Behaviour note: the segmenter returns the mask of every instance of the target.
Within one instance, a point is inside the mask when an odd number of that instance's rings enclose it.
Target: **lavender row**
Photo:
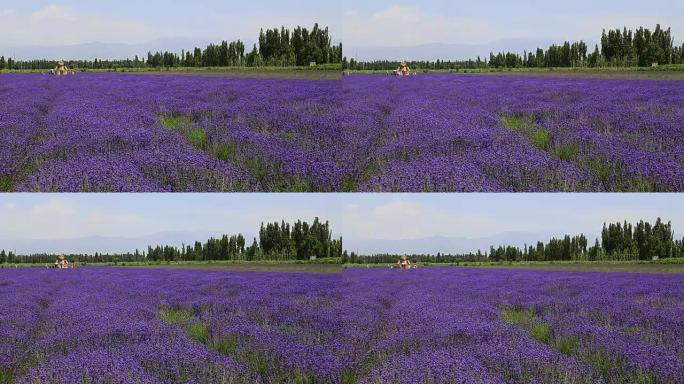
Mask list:
[[[311,382],[334,383],[452,383],[605,383],[628,382],[681,383],[684,376],[684,335],[680,332],[684,317],[684,279],[679,275],[439,268],[404,271],[377,269],[352,269],[339,274],[299,274],[275,272],[242,272],[101,268],[56,271],[37,269],[0,269],[0,378],[11,383],[69,383],[73,382],[112,383],[174,383]]]
[[[424,75],[407,78],[354,75],[339,81],[282,79],[229,79],[183,76],[93,74],[64,78],[17,74],[3,76],[0,85],[0,190],[23,191],[684,191],[684,88],[681,81],[546,78],[501,76]]]

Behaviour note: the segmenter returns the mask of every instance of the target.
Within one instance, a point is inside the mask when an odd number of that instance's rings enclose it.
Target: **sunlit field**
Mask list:
[[[684,128],[684,93],[681,81],[569,78],[522,76],[427,74],[402,79],[379,75],[349,75],[344,83],[344,103],[351,121],[345,123],[365,134],[378,133],[365,156],[369,173],[361,189],[377,191],[681,191],[684,187],[684,143],[680,138]]]
[[[433,74],[402,78],[378,75],[350,75],[340,81],[330,80],[211,77],[182,74],[85,74],[57,78],[35,74],[7,74],[0,83],[0,190],[12,191],[442,191],[684,191],[684,88],[681,81],[555,78],[516,76]]]
[[[41,268],[0,269],[0,382],[7,383],[254,383],[420,383],[625,383],[679,383],[684,375],[684,275],[424,267],[408,271],[368,268],[351,269],[338,273],[244,272],[168,269],[111,268],[52,270]]]

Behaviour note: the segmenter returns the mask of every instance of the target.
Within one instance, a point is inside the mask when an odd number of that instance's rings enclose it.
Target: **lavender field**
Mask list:
[[[4,75],[0,87],[0,101],[4,107],[0,112],[0,157],[0,183],[4,189],[22,191],[243,191],[298,188],[298,184],[314,180],[317,187],[330,189],[331,169],[322,158],[312,158],[304,142],[293,146],[290,136],[307,134],[326,140],[324,133],[332,125],[326,115],[337,97],[338,82],[325,80],[259,79],[219,79],[207,77],[95,74],[61,78],[36,75]]]
[[[347,128],[373,134],[373,145],[367,145],[368,169],[379,170],[368,175],[361,189],[377,191],[684,191],[684,82],[617,79],[557,78],[524,76],[471,76],[444,74],[433,74],[398,80],[387,76],[351,76],[345,81],[344,106],[349,110]]]
[[[0,79],[0,191],[504,191],[684,191],[684,82],[675,80],[632,80],[436,74],[401,78],[386,76],[353,75],[337,80],[219,78],[175,75],[86,74],[57,78],[35,74],[11,74]]]
[[[426,268],[410,271],[382,269],[352,269],[338,274],[298,274],[278,272],[243,272],[105,268],[83,268],[74,270],[0,269],[0,383],[21,383],[389,383],[683,383],[684,373],[684,275],[446,268]]]

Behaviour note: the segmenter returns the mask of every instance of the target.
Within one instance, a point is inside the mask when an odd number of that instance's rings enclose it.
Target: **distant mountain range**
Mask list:
[[[538,232],[505,232],[493,236],[477,238],[435,236],[413,239],[354,239],[344,238],[344,249],[362,254],[377,254],[381,253],[400,254],[404,253],[411,254],[462,253],[475,252],[479,249],[483,251],[488,251],[490,246],[508,245],[517,246],[532,245],[539,241],[547,242],[554,236],[561,236],[561,234]],[[223,233],[195,232],[186,232],[164,232],[148,236],[134,237],[110,237],[98,236],[67,239],[50,240],[40,239],[0,239],[0,249],[11,250],[19,254],[48,253],[70,253],[81,254],[134,252],[136,248],[143,252],[150,245],[169,245],[179,247],[183,244],[193,244],[197,240],[204,242],[211,237],[220,237]],[[249,245],[257,234],[243,234]],[[591,244],[597,234],[587,233]]]
[[[482,59],[488,58],[491,51],[495,53],[508,51],[522,54],[525,50],[530,51],[539,48],[547,49],[550,45],[562,43],[562,41],[551,39],[521,39],[500,40],[485,44],[444,44],[438,43],[410,46],[395,47],[391,46],[344,46],[344,54],[348,59],[353,58],[359,61],[390,60],[413,60],[417,61],[456,60],[476,59],[479,55]],[[586,41],[588,46],[593,50],[594,42]]]
[[[489,249],[490,246],[504,243],[513,245],[524,244],[524,239],[536,239],[548,237],[547,235],[530,233],[517,233],[509,232],[495,236],[479,238],[453,237],[436,236],[412,239],[399,239],[395,240],[387,239],[374,239],[346,240],[344,244],[345,249],[363,254],[378,254],[382,253],[399,254],[405,253],[410,254],[460,253],[475,252],[479,249],[484,251]]]
[[[476,59],[479,55],[482,59],[488,58],[490,52],[498,53],[508,51],[521,54],[526,50],[546,49],[552,44],[558,44],[563,42],[556,39],[520,39],[506,39],[484,44],[447,44],[437,43],[409,46],[349,46],[345,45],[343,54],[349,59],[353,58],[359,61],[390,60],[421,60],[434,61],[438,59],[443,60],[459,60]],[[108,59],[132,59],[137,54],[141,59],[149,52],[162,51],[179,52],[197,47],[205,48],[209,43],[218,43],[218,40],[183,38],[165,38],[137,44],[113,43],[106,43],[96,42],[72,45],[38,46],[18,46],[0,42],[0,56],[11,57],[20,60],[47,59],[51,60]],[[585,40],[591,52],[597,42]],[[249,50],[254,42],[245,40],[245,45]],[[676,41],[674,45],[681,45],[684,41]]]
[[[137,55],[141,58],[146,57],[147,52],[164,51],[175,52],[180,54],[182,50],[191,50],[197,47],[205,48],[210,43],[216,43],[220,42],[187,38],[166,38],[138,44],[108,43],[95,42],[73,45],[35,46],[19,46],[0,43],[0,55],[7,57],[13,57],[18,60],[26,60],[41,59],[56,60],[60,59],[69,60],[78,60],[83,59],[92,60],[96,58],[105,60],[110,59],[132,59]],[[252,43],[245,42],[246,46],[251,48]]]
[[[18,254],[53,253],[92,254],[96,252],[103,253],[117,253],[134,252],[136,248],[141,251],[146,251],[148,246],[165,245],[178,246],[193,244],[197,240],[204,242],[211,237],[221,237],[223,233],[195,232],[189,231],[185,232],[163,232],[149,236],[133,237],[115,237],[97,236],[66,239],[47,240],[43,239],[0,239],[0,249],[15,251]],[[254,235],[245,235],[250,245]]]
[[[165,38],[137,44],[94,42],[74,45],[26,46],[14,45],[0,42],[0,55],[21,60],[46,59],[52,60],[107,59],[120,59],[133,58],[137,54],[141,59],[149,52],[162,51],[179,52],[197,47],[205,48],[209,43],[218,43],[219,41],[204,39],[182,38]],[[540,47],[546,49],[549,45],[560,42],[552,39],[506,39],[484,44],[443,44],[439,43],[409,46],[344,46],[344,56],[362,61],[383,60],[453,60],[476,59],[478,55],[483,58],[488,57],[490,52],[508,51],[521,53],[525,50],[531,50]],[[246,48],[250,48],[254,42],[250,41],[245,41]],[[589,46],[593,48],[594,42],[587,42]]]
[[[539,241],[547,242],[554,236],[558,237],[562,234],[539,232],[505,232],[493,236],[477,238],[455,237],[445,237],[441,236],[396,240],[362,239],[357,240],[345,238],[344,249],[362,254],[378,254],[382,253],[397,254],[426,254],[447,253],[456,254],[460,253],[477,252],[477,250],[488,251],[491,246],[511,245],[521,247],[535,244]],[[592,242],[596,234],[586,234]]]

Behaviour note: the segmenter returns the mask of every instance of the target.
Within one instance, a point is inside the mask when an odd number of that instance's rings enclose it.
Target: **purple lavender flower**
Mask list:
[[[636,382],[680,383],[684,373],[684,338],[683,334],[684,282],[680,275],[448,268],[434,267],[406,273],[380,269],[353,269],[337,274],[306,274],[271,272],[236,272],[158,269],[89,268],[64,271],[37,269],[0,269],[0,375],[12,375],[15,382],[198,383],[305,382],[340,383],[453,383],[589,383]]]
[[[684,91],[680,81],[589,79],[432,74],[403,79],[384,76],[351,75],[340,81],[283,79],[228,79],[199,77],[116,74],[86,74],[67,79],[25,74],[4,75],[0,95],[0,190],[21,191],[402,191],[684,191]]]

